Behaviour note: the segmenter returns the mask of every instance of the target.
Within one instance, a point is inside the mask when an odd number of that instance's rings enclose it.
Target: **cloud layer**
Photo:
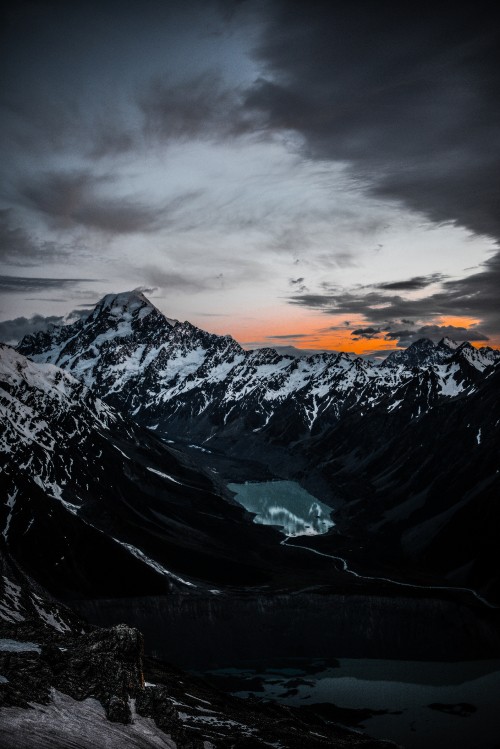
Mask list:
[[[218,332],[217,319],[228,315],[245,340],[296,340],[298,345],[351,345],[403,345],[422,334],[499,342],[500,232],[500,68],[498,64],[500,33],[482,2],[463,8],[437,4],[416,9],[400,3],[315,2],[307,6],[297,0],[188,0],[184,3],[89,3],[78,0],[66,7],[49,0],[43,4],[24,3],[6,15],[5,72],[0,90],[0,154],[6,177],[0,195],[0,287],[9,301],[0,311],[19,326],[40,324],[32,313],[53,313],[43,292],[65,290],[63,304],[74,306],[71,295],[87,299],[77,283],[101,276],[115,290],[144,285],[159,287],[155,302],[171,316],[192,319],[200,308]],[[322,332],[321,317],[331,316]],[[251,330],[251,319],[263,323]]]
[[[500,171],[500,99],[498,85],[498,53],[500,35],[497,24],[489,24],[487,10],[479,5],[449,8],[439,4],[424,9],[396,4],[315,3],[306,7],[298,1],[271,3],[273,10],[265,37],[257,52],[266,72],[247,95],[246,106],[266,115],[268,127],[295,130],[304,137],[305,147],[312,156],[348,162],[376,195],[398,199],[436,221],[456,222],[474,231],[500,237],[499,188],[497,176]]]
[[[364,289],[321,294],[302,294],[288,298],[290,303],[312,309],[319,309],[328,314],[359,315],[369,323],[391,325],[396,321],[421,320],[431,317],[464,316],[482,320],[486,330],[496,331],[500,330],[500,309],[498,291],[500,287],[500,255],[496,254],[486,262],[481,272],[459,279],[441,281],[442,290],[416,298],[406,298],[398,294],[390,294],[394,289],[411,290],[424,288],[430,283],[429,279],[412,279],[392,284],[381,284],[377,290],[371,292]],[[489,337],[485,331],[483,341]],[[475,337],[466,340],[479,340]]]

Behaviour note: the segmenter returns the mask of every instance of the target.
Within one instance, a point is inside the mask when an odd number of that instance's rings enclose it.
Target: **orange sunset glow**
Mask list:
[[[327,319],[324,315],[313,313],[306,314],[294,311],[284,319],[282,313],[273,318],[272,326],[267,319],[261,321],[237,319],[228,325],[227,322],[210,325],[211,330],[219,334],[229,333],[246,348],[292,346],[298,349],[343,351],[361,355],[367,355],[377,352],[389,352],[400,348],[395,341],[386,339],[388,330],[382,329],[368,339],[353,335],[353,331],[360,328],[365,328],[370,324],[358,316],[348,321],[349,325],[339,317],[329,318],[330,325],[325,325]],[[465,316],[440,316],[431,321],[434,325],[445,328],[470,329],[481,324],[478,319]],[[471,341],[471,345],[478,347],[486,345],[495,348],[500,348],[500,337],[493,339],[482,339]],[[414,338],[426,337],[425,332]],[[418,331],[420,325],[416,325],[414,330]],[[457,337],[458,343],[463,340]],[[445,337],[445,331],[441,337]]]

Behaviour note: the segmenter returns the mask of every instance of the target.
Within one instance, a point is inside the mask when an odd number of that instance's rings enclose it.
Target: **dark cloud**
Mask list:
[[[183,192],[160,206],[152,206],[134,198],[111,198],[105,193],[115,184],[112,176],[101,177],[86,171],[75,171],[71,172],[50,172],[19,187],[20,196],[30,208],[34,208],[44,215],[49,225],[59,228],[69,229],[80,226],[101,231],[113,235],[143,233],[151,233],[184,220],[181,213],[204,192],[198,189]]]
[[[59,228],[71,228],[79,225],[111,233],[122,234],[153,231],[157,228],[160,217],[164,214],[164,209],[153,208],[132,200],[105,197],[101,191],[105,184],[112,182],[111,178],[98,177],[88,172],[49,172],[36,182],[21,186],[20,192],[29,204],[43,214],[51,224]]]
[[[453,14],[445,4],[422,7],[389,2],[384,4],[316,3],[308,5],[291,0],[270,4],[267,33],[256,53],[264,68],[264,73],[247,95],[246,107],[265,116],[268,129],[293,129],[302,135],[306,152],[312,157],[348,162],[355,175],[367,183],[374,194],[399,200],[437,222],[454,222],[474,231],[500,238],[499,186],[500,160],[500,101],[498,51],[500,44],[500,28],[493,21],[489,4],[454,6]]]
[[[420,335],[417,331],[405,330],[388,331],[384,336],[385,340],[393,341],[397,343],[397,345],[403,346],[407,346],[415,340],[421,337],[427,337]],[[440,336],[439,341],[442,337],[444,336]]]
[[[275,335],[271,335],[265,336],[269,340],[290,340],[304,338],[311,338],[311,334],[305,334],[299,333],[297,334],[289,334]]]
[[[89,143],[86,149],[88,156],[96,160],[111,156],[117,156],[129,152],[138,147],[137,136],[124,128],[109,117],[108,119],[100,118],[98,122],[94,122],[91,127],[88,139]]]
[[[0,209],[0,261],[6,265],[14,265],[20,267],[30,267],[59,260],[68,255],[68,249],[49,241],[40,242],[32,237],[22,228],[16,224],[11,209]]]
[[[408,326],[408,319],[414,319],[422,322],[440,316],[467,316],[481,320],[481,327],[487,335],[500,329],[500,307],[498,290],[500,286],[500,254],[497,253],[484,263],[480,272],[461,279],[442,281],[442,290],[418,299],[407,299],[399,295],[390,295],[381,290],[366,293],[362,290],[354,291],[339,291],[332,293],[299,295],[289,299],[290,303],[314,309],[319,309],[329,314],[359,314],[369,323],[390,325],[395,320],[402,320]]]
[[[488,341],[489,337],[474,326],[469,328],[459,326],[447,325],[449,326],[428,325],[420,328],[418,332],[420,336],[434,340],[440,340],[446,336],[456,341]]]
[[[289,285],[293,287],[296,292],[301,293],[308,291],[308,288],[304,282],[305,279],[302,277],[300,277],[295,279],[291,278],[289,280]]]
[[[351,335],[354,339],[354,340],[378,338],[380,333],[380,328],[366,327],[368,328],[359,328],[355,330],[351,331]]]
[[[46,329],[51,325],[61,325],[63,321],[63,316],[52,316],[46,317],[36,314],[30,318],[20,317],[13,319],[0,322],[0,341],[13,345],[17,344],[25,335],[32,334]]]
[[[17,293],[21,292],[28,293],[33,293],[42,292],[55,289],[70,289],[84,282],[94,282],[99,279],[71,278],[35,278],[20,276],[14,276],[0,275],[0,293]]]
[[[407,280],[396,282],[389,282],[378,284],[377,288],[396,291],[405,291],[420,290],[432,284],[443,280],[443,275],[438,273],[437,273],[426,276],[418,276]]]
[[[397,330],[393,331],[388,331],[385,335],[385,340],[394,340],[405,339],[410,338],[417,335],[419,333],[414,330]]]
[[[488,341],[489,337],[474,326],[467,328],[459,326],[447,325],[427,325],[421,327],[417,330],[401,330],[389,331],[384,335],[385,340],[395,341],[400,346],[408,346],[414,341],[420,338],[427,338],[435,342],[438,342],[446,337],[458,342],[469,341]]]
[[[140,146],[138,134],[125,128],[118,112],[109,110],[104,105],[98,115],[81,109],[75,95],[68,95],[58,101],[41,81],[37,90],[27,92],[22,89],[8,95],[4,94],[0,101],[0,108],[4,122],[3,128],[5,140],[15,147],[36,156],[45,155],[49,152],[58,153],[69,151],[77,151],[94,160],[123,155]]]

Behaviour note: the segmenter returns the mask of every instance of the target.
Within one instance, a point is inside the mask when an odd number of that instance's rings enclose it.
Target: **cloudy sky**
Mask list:
[[[0,191],[0,339],[11,341],[50,322],[85,313],[103,294],[140,287],[164,313],[217,333],[229,333],[246,346],[266,345],[368,352],[388,350],[424,336],[437,340],[445,335],[483,345],[500,346],[500,186],[500,33],[490,13],[493,4],[472,3],[464,10],[440,6],[413,12],[405,5],[387,2],[199,1],[139,0],[67,2],[18,0],[4,11],[0,93],[2,187]]]

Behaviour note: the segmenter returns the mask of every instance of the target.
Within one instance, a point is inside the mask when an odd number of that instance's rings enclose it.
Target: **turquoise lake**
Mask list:
[[[321,502],[302,487],[295,481],[284,481],[233,483],[229,484],[228,488],[236,494],[235,500],[249,511],[256,514],[254,522],[260,524],[278,526],[286,536],[316,535],[325,533],[335,525],[330,516],[332,508]]]

